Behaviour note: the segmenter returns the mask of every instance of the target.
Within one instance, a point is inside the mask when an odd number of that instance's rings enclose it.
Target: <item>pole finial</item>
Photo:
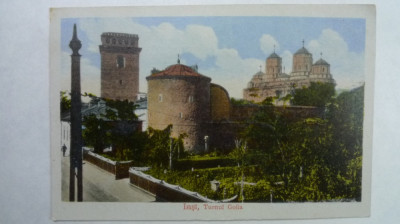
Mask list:
[[[178,53],[178,56],[177,63],[180,64],[180,55]]]
[[[77,35],[77,31],[76,24],[74,24],[73,31],[73,36],[71,41],[70,42],[69,47],[72,49],[73,53],[72,55],[78,56],[79,54],[78,52],[79,50],[82,46],[81,42],[78,38]]]
[[[303,49],[304,47],[304,42],[305,42],[303,38],[302,43]]]
[[[77,33],[76,23],[75,25],[74,23],[73,31],[73,35],[72,40],[78,40]]]

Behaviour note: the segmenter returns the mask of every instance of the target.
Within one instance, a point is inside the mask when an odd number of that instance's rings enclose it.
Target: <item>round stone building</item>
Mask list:
[[[172,133],[172,137],[177,137],[181,134],[185,133],[188,135],[184,140],[185,149],[191,151],[199,151],[204,149],[207,126],[211,120],[210,103],[210,86],[211,78],[200,74],[193,68],[178,63],[168,67],[163,71],[154,73],[146,78],[148,82],[148,125],[153,128],[161,130],[166,128],[169,124],[173,124]]]

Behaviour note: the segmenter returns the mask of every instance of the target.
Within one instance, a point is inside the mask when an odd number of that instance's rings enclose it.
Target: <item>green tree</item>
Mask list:
[[[237,99],[232,97],[230,100],[231,104],[236,106],[245,105],[249,105],[254,104],[253,102],[242,99]]]
[[[170,137],[172,126],[173,125],[169,125],[163,130],[157,130],[150,127],[148,129],[149,141],[147,146],[149,151],[148,154],[149,155],[148,160],[151,165],[152,163],[152,167],[157,169],[166,168],[168,167],[169,161],[170,141]]]
[[[71,105],[71,99],[68,97],[66,92],[65,91],[61,91],[60,94],[60,108],[61,114],[66,113],[64,112],[69,112]]]
[[[168,125],[165,129],[161,130],[154,129],[149,127],[147,131],[148,135],[147,147],[146,145],[147,150],[145,154],[147,155],[146,160],[147,164],[151,165],[154,168],[158,170],[165,169],[169,168],[170,156],[172,156],[171,161],[172,159],[172,165],[175,164],[178,159],[178,154],[181,159],[185,155],[183,143],[184,138],[188,135],[185,133],[181,134],[176,138],[171,137],[172,125]]]
[[[94,114],[90,114],[92,115],[85,116],[83,120],[83,124],[85,128],[83,129],[82,133],[85,145],[88,145],[93,147],[95,152],[98,153],[102,153],[102,150],[111,144],[110,139],[110,131],[111,127],[109,123],[103,119],[99,118]]]
[[[141,161],[146,145],[147,139],[147,135],[138,130],[138,118],[134,110],[138,107],[132,102],[127,101],[111,100],[108,99],[104,100],[98,98],[92,94],[85,94],[92,98],[93,103],[103,101],[103,106],[105,107],[104,112],[97,114],[91,114],[84,117],[83,124],[85,127],[83,134],[84,140],[86,144],[94,147],[95,151],[101,153],[104,148],[111,145],[113,149],[113,155],[118,160],[130,160]],[[100,108],[100,112],[104,110]]]
[[[332,126],[332,134],[334,139],[337,139],[334,143],[337,150],[330,160],[333,166],[340,172],[339,176],[342,181],[345,182],[340,190],[348,198],[354,198],[357,200],[361,200],[362,161],[362,147],[363,131],[364,109],[364,86],[360,87],[340,94],[332,104],[328,105],[326,116]]]
[[[309,87],[304,87],[300,89],[296,89],[295,88],[293,97],[291,101],[292,105],[311,106],[322,107],[329,103],[332,98],[335,94],[335,85],[331,83],[326,83],[312,82]]]

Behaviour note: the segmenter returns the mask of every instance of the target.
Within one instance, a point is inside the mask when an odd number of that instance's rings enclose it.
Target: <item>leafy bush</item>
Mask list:
[[[203,158],[199,157],[195,158],[191,157],[193,158],[183,159],[177,160],[174,166],[174,169],[179,170],[191,170],[192,168],[197,169],[202,169],[218,167],[223,167],[236,165],[233,159],[228,157],[207,157]]]

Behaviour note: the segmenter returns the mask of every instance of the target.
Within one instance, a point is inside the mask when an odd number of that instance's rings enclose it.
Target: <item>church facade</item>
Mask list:
[[[303,46],[293,55],[292,72],[289,74],[282,72],[282,58],[274,51],[266,60],[265,73],[261,71],[253,75],[251,80],[243,91],[243,98],[246,100],[256,102],[261,102],[268,97],[276,97],[279,99],[293,92],[297,88],[308,87],[312,82],[329,83],[335,84],[335,80],[332,78],[332,74],[330,72],[330,64],[321,58],[313,64],[313,55]]]

